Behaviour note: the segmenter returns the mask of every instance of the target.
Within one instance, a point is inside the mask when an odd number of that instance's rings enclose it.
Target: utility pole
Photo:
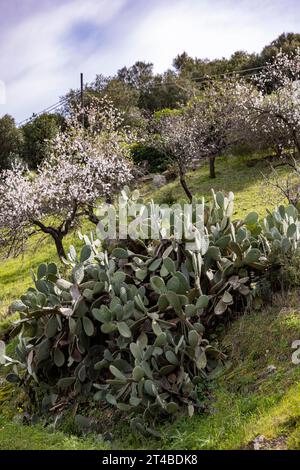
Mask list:
[[[82,120],[82,124],[84,128],[85,119],[84,118],[84,86],[83,77],[83,73],[80,73],[80,94],[81,106]]]

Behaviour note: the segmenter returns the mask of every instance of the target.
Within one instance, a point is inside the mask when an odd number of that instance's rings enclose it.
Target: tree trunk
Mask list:
[[[295,139],[295,144],[298,154],[298,158],[300,155],[300,142],[296,133],[295,131],[295,136],[294,141]]]
[[[50,226],[46,226],[41,222],[37,220],[32,220],[32,223],[38,226],[41,230],[43,232],[49,235],[53,238],[56,247],[57,253],[60,259],[65,258],[66,260],[66,254],[63,245],[62,241],[65,235],[61,230],[54,228]]]
[[[62,261],[62,258],[67,258],[66,255],[63,245],[62,241],[63,237],[60,233],[52,232],[50,234],[54,240],[58,256]]]
[[[99,223],[99,219],[94,213],[93,207],[92,206],[88,206],[87,215],[88,218],[90,222],[91,222],[96,225]]]
[[[213,179],[216,178],[215,167],[215,157],[213,154],[211,157],[210,155],[209,161],[210,177],[211,178]]]
[[[192,195],[187,185],[184,172],[179,167],[180,181],[181,185],[184,191],[188,198],[190,203],[192,203]]]
[[[283,149],[281,145],[279,144],[275,146],[275,151],[277,158],[281,158],[283,155]]]

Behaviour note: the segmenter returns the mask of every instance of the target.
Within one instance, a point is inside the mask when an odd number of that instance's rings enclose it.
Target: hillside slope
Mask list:
[[[232,156],[222,157],[217,160],[217,178],[213,180],[208,177],[208,167],[206,163],[202,166],[188,174],[187,180],[193,194],[197,197],[210,197],[211,187],[216,190],[233,191],[235,195],[235,208],[234,217],[239,218],[254,210],[262,217],[266,212],[266,206],[270,206],[269,198],[261,192],[265,187],[262,173],[267,174],[270,170],[268,159],[260,155],[253,155],[246,158]],[[30,242],[25,253],[14,259],[2,260],[0,268],[0,316],[5,313],[11,301],[21,295],[32,283],[30,269],[35,270],[40,263],[58,260],[51,238],[38,238]],[[159,203],[172,203],[185,199],[184,193],[177,179],[157,191],[150,187],[141,187],[141,193],[148,199],[152,199]],[[76,235],[70,234],[65,241],[66,248],[72,243],[76,245],[80,243]],[[84,220],[83,225],[83,231],[95,228]],[[281,167],[280,170],[283,175],[287,173],[287,167]]]
[[[102,449],[106,448],[121,449],[236,449],[253,448],[255,441],[260,448],[281,449],[300,449],[300,365],[293,364],[291,358],[293,351],[291,347],[293,341],[300,338],[299,292],[293,291],[287,296],[274,296],[274,305],[257,312],[250,312],[228,326],[221,335],[221,347],[228,352],[228,369],[211,385],[207,402],[207,411],[202,415],[191,418],[183,417],[160,427],[161,439],[140,438],[132,434],[125,418],[121,424],[112,424],[112,444],[104,443],[98,436],[92,435],[84,438],[73,435],[74,427],[63,427],[64,433],[60,431],[51,433],[40,426],[20,426],[21,404],[17,410],[10,397],[20,394],[3,383],[0,389],[0,449]],[[107,430],[105,425],[103,432]]]
[[[233,449],[257,447],[264,448],[300,449],[300,367],[292,363],[292,341],[300,339],[300,322],[299,293],[293,289],[288,295],[274,296],[273,305],[261,310],[250,312],[220,331],[219,340],[222,348],[228,355],[227,370],[202,393],[206,403],[206,413],[192,418],[180,418],[173,423],[167,423],[159,429],[161,435],[159,439],[143,439],[132,434],[125,418],[116,423],[111,420],[112,442],[104,442],[97,436],[77,437],[73,423],[63,424],[58,431],[52,432],[40,425],[34,426],[21,425],[23,395],[18,390],[6,385],[0,374],[0,449],[101,449],[105,448],[130,449]],[[237,218],[254,209],[264,216],[267,201],[262,192],[263,179],[261,172],[267,172],[269,168],[265,159],[254,157],[248,161],[234,157],[218,159],[218,177],[214,182],[207,177],[207,167],[202,167],[189,174],[189,182],[196,196],[208,197],[211,188],[235,192],[235,214]],[[41,241],[36,250],[33,246],[22,257],[2,262],[0,269],[0,308],[5,315],[9,303],[31,285],[30,268],[35,269],[40,262],[56,259],[55,253],[50,241]],[[169,199],[180,200],[184,194],[176,181],[154,192],[149,188],[142,188],[147,198],[152,197],[159,202],[165,202]],[[11,317],[4,317],[0,323],[0,335],[6,329]],[[107,416],[103,417],[97,410],[93,410],[105,424],[103,431],[107,431]],[[78,240],[74,236],[68,238],[66,245],[73,242],[77,244]],[[284,167],[280,170],[285,173]]]

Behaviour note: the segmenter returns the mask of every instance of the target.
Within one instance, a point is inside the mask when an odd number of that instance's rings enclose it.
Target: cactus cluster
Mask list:
[[[13,370],[9,375],[10,380],[17,381],[17,369],[21,384],[29,384],[47,391],[43,399],[43,407],[53,406],[61,397],[67,396],[72,401],[84,396],[112,405],[127,412],[143,412],[144,422],[161,415],[171,415],[184,410],[191,415],[202,406],[198,385],[216,374],[222,366],[224,355],[209,340],[208,334],[217,319],[243,309],[251,297],[253,280],[264,275],[269,266],[268,255],[276,243],[284,250],[297,248],[299,241],[299,229],[298,212],[292,207],[281,207],[271,213],[260,223],[255,212],[250,213],[243,221],[232,221],[233,194],[213,193],[212,201],[204,206],[205,231],[198,238],[198,249],[189,250],[189,245],[171,238],[150,241],[148,245],[141,241],[136,241],[134,250],[120,244],[104,252],[96,238],[84,236],[85,244],[79,255],[72,246],[68,257],[73,269],[69,279],[62,279],[55,263],[41,264],[33,277],[34,285],[11,307],[21,314],[14,333],[20,333]],[[131,423],[141,431],[144,424],[136,415]]]
[[[291,250],[296,250],[300,245],[300,222],[298,218],[298,211],[294,206],[290,205],[286,207],[282,205],[272,211],[267,210],[268,214],[263,221],[262,240],[263,241],[265,250],[269,253],[273,249],[278,249],[284,254]]]

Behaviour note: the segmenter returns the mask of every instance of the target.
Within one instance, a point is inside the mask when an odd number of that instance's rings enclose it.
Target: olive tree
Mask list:
[[[22,145],[22,134],[20,130],[16,126],[14,118],[9,115],[5,115],[0,118],[0,171],[9,168],[14,160],[20,156]]]
[[[62,116],[58,114],[51,114],[44,113],[31,119],[28,123],[24,124],[21,129],[23,137],[22,153],[22,157],[30,169],[36,170],[42,161],[46,156],[50,141],[54,138],[64,124],[64,120]]]

